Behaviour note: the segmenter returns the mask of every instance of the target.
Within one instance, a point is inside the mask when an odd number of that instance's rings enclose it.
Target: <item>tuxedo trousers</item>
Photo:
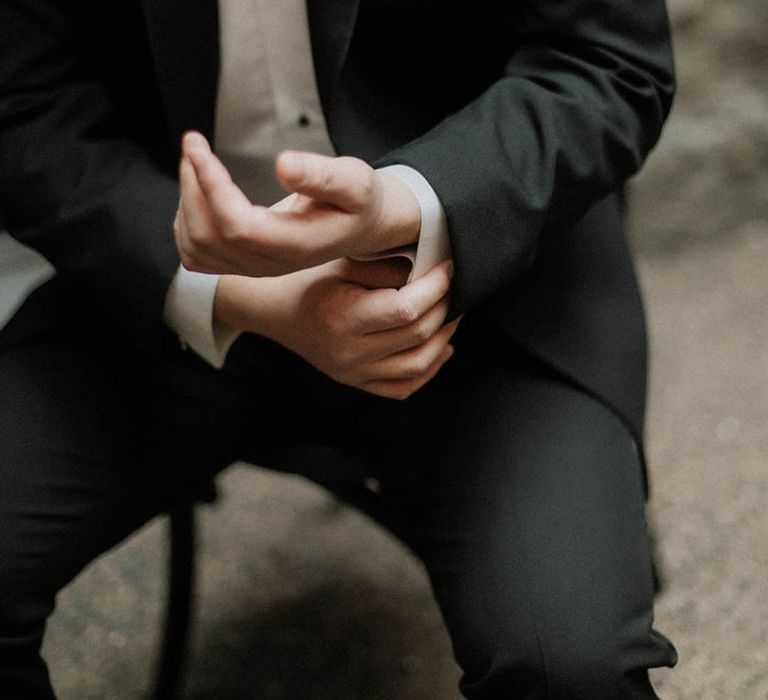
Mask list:
[[[237,459],[282,469],[268,460],[282,448],[306,445],[335,448],[362,460],[381,485],[381,496],[400,534],[423,561],[462,671],[461,692],[468,698],[644,699],[657,697],[648,679],[648,668],[675,664],[674,646],[653,628],[653,591],[641,465],[630,432],[608,408],[497,335],[491,326],[468,314],[455,338],[456,354],[432,382],[404,402],[382,399],[335,383],[280,346],[251,335],[237,341],[223,370],[214,370],[169,339],[162,360],[148,362],[120,332],[72,310],[79,307],[56,278],[32,295],[0,335],[0,696],[6,700],[54,698],[47,669],[39,654],[46,620],[54,608],[56,593],[91,561],[172,504],[194,497],[219,471]]]

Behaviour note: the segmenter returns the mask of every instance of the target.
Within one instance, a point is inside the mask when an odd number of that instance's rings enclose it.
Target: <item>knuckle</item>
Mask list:
[[[221,171],[212,163],[207,159],[201,165],[198,170],[198,180],[202,188],[206,191],[214,195],[219,192],[222,184]]]
[[[246,226],[236,218],[228,216],[222,219],[220,227],[221,237],[228,242],[234,244],[243,244],[248,238],[248,230]]]
[[[402,401],[408,398],[413,394],[417,387],[413,382],[396,381],[380,381],[371,386],[370,383],[365,389],[373,394],[396,401]]]
[[[429,340],[432,334],[431,331],[432,329],[426,321],[422,319],[415,323],[412,329],[411,336],[411,340],[415,345],[420,345]]]
[[[396,387],[392,387],[391,385],[386,384],[381,386],[377,386],[376,388],[371,390],[371,393],[382,397],[394,400],[401,400],[400,390]]]
[[[359,207],[364,207],[369,205],[373,198],[375,193],[376,183],[375,173],[373,169],[361,160],[354,158],[347,158],[347,172],[352,185],[351,192]]]
[[[336,159],[339,165],[347,171],[354,172],[360,177],[366,174],[369,167],[365,162],[358,158],[351,156],[341,156]]]
[[[374,171],[367,167],[359,169],[359,174],[357,177],[357,184],[360,197],[367,201],[372,197],[375,187],[375,180]]]
[[[394,318],[395,322],[401,325],[409,324],[415,322],[418,318],[418,312],[412,301],[408,298],[401,295],[399,296],[393,311]]]
[[[403,401],[410,397],[414,390],[409,386],[407,387],[398,387],[393,394],[392,398],[398,401]]]
[[[405,371],[408,378],[414,378],[418,377],[426,372],[430,364],[427,357],[426,358],[421,352],[410,360],[405,368]]]
[[[204,250],[209,248],[211,243],[211,232],[205,227],[193,227],[187,229],[184,237],[193,251],[198,250]]]
[[[193,272],[198,272],[202,271],[201,267],[202,265],[199,259],[193,254],[184,250],[180,250],[180,259],[183,266],[186,269]]]
[[[321,189],[325,191],[332,189],[335,181],[335,177],[334,170],[330,163],[324,162],[320,168],[318,175],[318,181]]]

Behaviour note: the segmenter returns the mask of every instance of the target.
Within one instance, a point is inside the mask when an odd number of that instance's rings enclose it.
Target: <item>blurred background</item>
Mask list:
[[[673,639],[681,655],[677,669],[653,674],[660,696],[674,700],[768,699],[768,283],[768,4],[765,0],[671,0],[680,86],[675,108],[659,146],[632,187],[631,230],[649,314],[652,362],[648,441],[652,478],[651,517],[658,536],[665,586],[657,604],[657,627]],[[222,479],[220,504],[201,509],[202,543],[198,612],[184,696],[196,700],[216,698],[458,700],[457,671],[422,569],[394,540],[353,510],[338,506],[327,494],[300,479],[238,465]],[[63,593],[47,639],[46,652],[62,700],[118,700],[140,698],[149,686],[163,607],[165,558],[163,522],[156,522],[87,570]]]

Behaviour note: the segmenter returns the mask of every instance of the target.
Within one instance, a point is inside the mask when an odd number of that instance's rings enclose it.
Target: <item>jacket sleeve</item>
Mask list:
[[[672,102],[674,75],[667,15],[663,0],[521,0],[509,3],[504,21],[511,51],[502,76],[474,100],[416,140],[389,154],[376,165],[400,162],[421,172],[433,187],[445,208],[455,263],[454,303],[461,312],[514,281],[533,261],[542,237],[566,235],[570,225],[596,201],[619,187],[637,171],[658,138]]]
[[[161,337],[163,299],[178,264],[171,227],[178,199],[178,187],[172,172],[151,157],[153,136],[142,130],[142,104],[125,110],[124,93],[106,78],[116,65],[101,59],[93,31],[83,30],[97,3],[77,2],[59,3],[52,0],[4,0],[0,8],[0,218],[12,236],[43,254],[62,276],[66,276],[92,305],[97,322],[114,322],[141,345],[150,345]],[[129,70],[114,79],[130,82]],[[127,24],[141,17],[124,17]],[[107,45],[108,36],[98,40]]]

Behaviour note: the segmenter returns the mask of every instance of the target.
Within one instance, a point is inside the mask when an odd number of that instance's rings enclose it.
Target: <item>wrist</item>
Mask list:
[[[216,288],[213,307],[213,318],[214,322],[241,331],[246,330],[243,326],[241,312],[238,305],[238,295],[237,291],[238,282],[236,276],[232,275],[222,275]]]
[[[221,275],[214,299],[213,312],[214,322],[221,324],[239,332],[248,332],[266,335],[268,328],[272,325],[270,318],[281,305],[281,299],[277,296],[276,278],[252,278],[235,275]]]
[[[419,203],[412,190],[396,177],[385,172],[376,171],[382,190],[381,206],[382,236],[380,251],[412,245],[418,242],[421,224],[421,213]]]
[[[255,333],[282,344],[288,344],[296,328],[300,310],[302,295],[318,278],[328,274],[329,265],[273,277],[252,277],[233,275],[222,275],[214,297],[213,316],[215,322],[222,323],[236,331]]]

